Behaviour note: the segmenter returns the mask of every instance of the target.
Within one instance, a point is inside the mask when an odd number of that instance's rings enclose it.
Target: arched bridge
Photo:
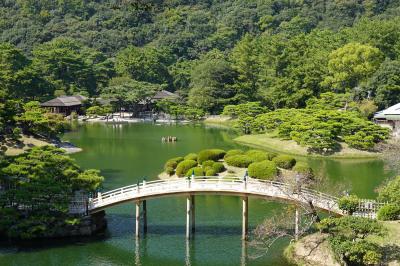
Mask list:
[[[140,204],[143,203],[143,222],[146,230],[147,226],[146,209],[146,200],[161,197],[182,195],[187,197],[187,223],[186,232],[188,238],[190,235],[190,223],[194,232],[194,195],[216,194],[217,195],[234,195],[242,197],[243,203],[243,238],[247,233],[247,229],[248,197],[251,196],[269,199],[291,202],[298,204],[307,204],[319,209],[338,215],[345,215],[338,207],[338,198],[315,190],[297,187],[296,185],[273,181],[269,181],[249,178],[229,178],[207,177],[192,177],[188,179],[183,178],[145,182],[120,188],[103,193],[99,193],[97,197],[89,199],[88,210],[91,214],[102,210],[108,207],[127,202],[132,201],[136,202],[136,235],[139,236],[140,210]],[[374,201],[360,201],[359,210],[353,215],[375,218],[377,210],[380,204]]]

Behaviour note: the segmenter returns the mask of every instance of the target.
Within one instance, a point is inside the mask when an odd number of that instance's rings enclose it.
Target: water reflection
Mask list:
[[[140,240],[137,236],[135,239],[135,265],[137,266],[141,266],[140,255]]]
[[[247,241],[243,240],[242,243],[242,247],[241,262],[241,266],[246,266],[247,262]]]
[[[187,266],[191,266],[191,262],[190,249],[190,240],[186,240],[186,249],[185,264]]]

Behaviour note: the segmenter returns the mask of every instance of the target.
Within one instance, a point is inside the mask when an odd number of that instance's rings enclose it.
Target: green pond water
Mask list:
[[[185,199],[179,197],[155,199],[148,201],[148,234],[137,243],[134,236],[134,216],[135,208],[133,202],[107,209],[108,231],[103,235],[91,238],[54,241],[34,241],[27,244],[12,245],[0,244],[0,265],[225,265],[289,265],[281,255],[288,242],[284,240],[278,243],[264,256],[250,260],[247,255],[260,254],[249,247],[245,248],[241,239],[241,202],[238,197],[226,196],[196,196],[196,233],[194,239],[185,241]],[[141,123],[120,125],[90,124],[81,125],[63,137],[82,148],[83,152],[72,155],[83,168],[99,168],[105,177],[104,191],[136,183],[144,177],[148,180],[154,180],[161,171],[164,163],[167,159],[208,148],[221,148],[225,149],[240,147],[232,141],[234,133],[224,129],[208,128],[203,125],[157,125]],[[342,186],[361,197],[372,198],[376,195],[374,190],[386,177],[383,162],[376,160],[343,160],[313,159],[299,158],[309,162],[317,173],[330,183],[329,187]],[[280,210],[284,205],[259,199],[249,199],[249,223],[252,228]],[[179,141],[175,143],[161,143],[161,136],[176,136]]]

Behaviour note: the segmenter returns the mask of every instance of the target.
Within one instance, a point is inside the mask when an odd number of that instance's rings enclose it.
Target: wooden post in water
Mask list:
[[[143,205],[143,231],[145,235],[147,232],[147,205],[146,200],[143,200],[142,207]]]
[[[248,230],[248,197],[246,196],[245,195],[242,199],[242,239],[246,239],[247,238]]]
[[[135,235],[137,239],[140,235],[140,202],[139,200],[135,202],[136,208],[136,218],[135,231]]]
[[[195,196],[193,195],[191,195],[191,229],[193,236],[195,232]]]
[[[190,239],[191,233],[191,224],[192,206],[192,197],[193,196],[189,195],[187,197],[187,203],[186,220],[186,238],[189,239]]]

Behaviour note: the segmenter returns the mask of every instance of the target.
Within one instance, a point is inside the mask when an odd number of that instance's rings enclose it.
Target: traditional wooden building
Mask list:
[[[177,94],[164,90],[160,90],[162,91],[158,91],[152,98],[152,102],[156,102],[161,100],[168,99],[166,100],[176,101],[180,98],[179,97]]]
[[[73,112],[77,112],[75,113],[80,114],[83,103],[87,98],[83,96],[79,95],[75,96],[61,96],[46,102],[42,103],[41,106],[51,111],[49,112],[62,114],[66,116],[70,115]]]
[[[374,122],[384,127],[387,127],[391,129],[394,137],[400,137],[400,103],[397,104],[386,109],[378,112],[374,115]]]

